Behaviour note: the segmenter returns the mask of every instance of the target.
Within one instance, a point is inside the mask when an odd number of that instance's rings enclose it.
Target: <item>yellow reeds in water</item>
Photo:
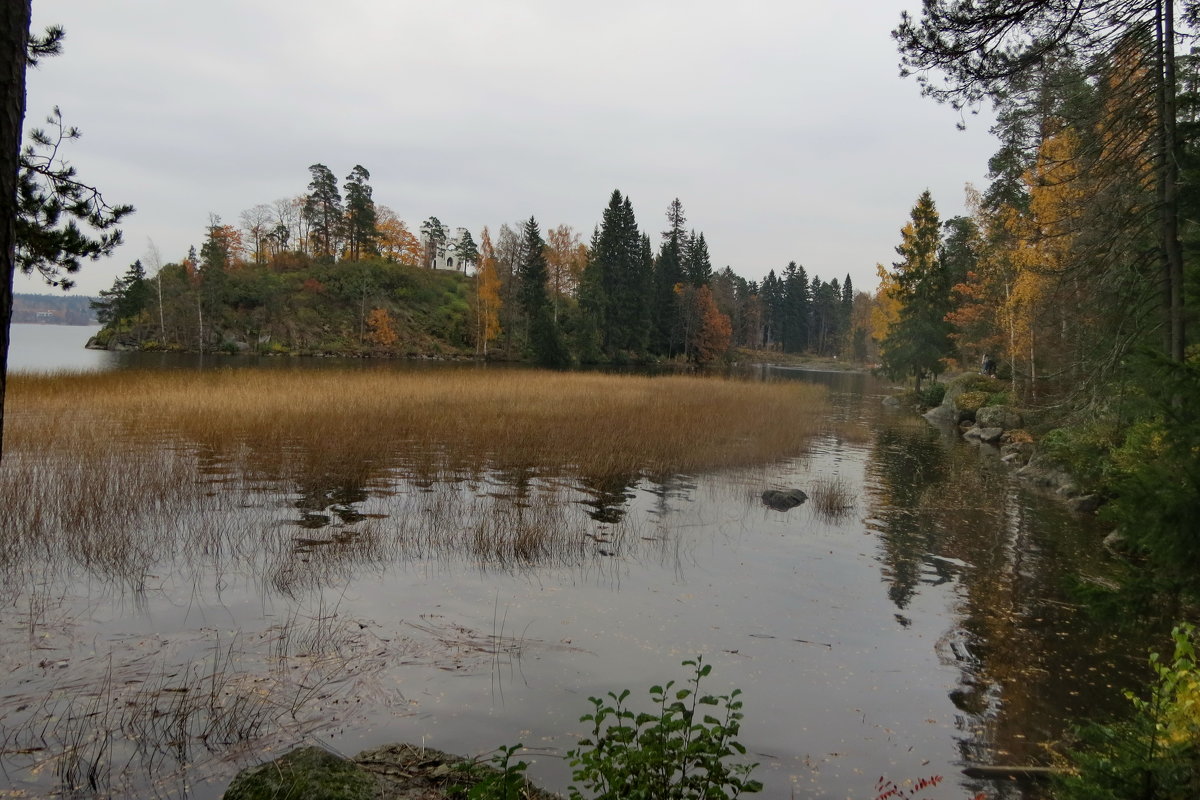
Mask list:
[[[820,477],[813,484],[811,494],[812,507],[817,515],[828,520],[833,521],[851,513],[856,505],[848,482],[840,476],[832,477]]]
[[[85,462],[111,448],[176,440],[211,449],[214,455],[265,467],[296,468],[287,462],[298,457],[309,470],[352,470],[355,465],[373,465],[402,453],[417,463],[423,458],[445,466],[481,464],[489,466],[532,465],[541,472],[577,471],[591,475],[622,473],[666,474],[759,463],[798,453],[816,430],[823,405],[819,388],[791,383],[768,384],[695,377],[649,377],[508,370],[447,369],[414,372],[244,369],[203,372],[134,372],[40,376],[16,375],[11,379],[6,438],[8,453],[59,451]]]
[[[518,562],[571,553],[590,530],[580,504],[593,487],[633,485],[641,478],[763,464],[801,454],[825,412],[823,389],[796,383],[756,383],[700,377],[658,377],[451,368],[410,372],[375,370],[233,370],[12,376],[10,380],[4,459],[0,474],[0,558],[15,564],[17,552],[54,552],[99,574],[135,585],[152,561],[181,548],[209,557],[247,557],[279,564],[295,530],[282,532],[278,548],[269,544],[282,520],[263,496],[289,497],[299,527],[319,527],[337,514],[349,526],[366,498],[394,497],[386,523],[365,526],[352,545],[339,544],[332,553],[382,554],[404,550],[442,551],[449,542],[482,558]],[[447,499],[434,505],[412,501],[421,487]],[[404,520],[404,507],[421,511],[419,531]],[[293,571],[273,574],[285,586],[301,576]]]

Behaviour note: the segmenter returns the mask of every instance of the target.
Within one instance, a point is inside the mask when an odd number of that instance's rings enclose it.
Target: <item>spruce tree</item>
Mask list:
[[[652,263],[648,263],[648,244],[638,230],[630,200],[621,196],[620,191],[615,189],[605,210],[589,263],[590,279],[597,284],[592,298],[598,305],[596,318],[605,354],[611,358],[622,354],[637,357],[647,349],[651,322]]]
[[[688,282],[697,287],[711,284],[713,272],[707,244],[703,233],[697,234],[693,230],[687,239],[685,270]]]
[[[780,334],[782,349],[789,353],[800,353],[809,348],[810,293],[805,269],[792,260],[784,270],[781,287],[782,296],[779,302],[780,308]]]
[[[902,229],[902,242],[895,249],[902,259],[893,265],[901,305],[898,319],[890,328],[882,344],[883,367],[892,375],[913,374],[918,392],[925,376],[939,374],[943,368],[942,359],[951,353],[951,324],[945,320],[950,307],[950,288],[944,265],[939,257],[941,224],[931,193],[927,190],[920,195],[911,213],[911,221]]]
[[[651,345],[654,352],[668,358],[678,353],[680,344],[678,337],[679,318],[676,286],[684,281],[684,249],[686,242],[684,227],[686,220],[680,200],[676,197],[667,209],[668,229],[663,232],[659,255],[654,266]]]
[[[551,304],[547,293],[548,267],[545,252],[546,246],[535,218],[531,216],[524,226],[524,240],[523,257],[519,269],[520,283],[520,301],[529,323],[529,340],[535,361],[545,366],[561,366],[567,364],[569,359],[561,334],[553,319]]]

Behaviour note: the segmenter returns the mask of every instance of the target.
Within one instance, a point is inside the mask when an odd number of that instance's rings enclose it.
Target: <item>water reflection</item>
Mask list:
[[[1120,711],[1125,702],[1117,687],[1139,685],[1145,649],[1153,640],[1153,631],[1138,637],[1118,637],[1111,624],[1092,617],[1065,594],[1074,574],[1102,576],[1115,569],[1097,545],[1101,536],[1083,519],[1070,515],[1059,502],[1033,494],[1001,465],[993,448],[974,448],[959,442],[952,429],[937,429],[910,415],[884,415],[868,464],[869,528],[879,534],[883,577],[899,623],[920,592],[947,584],[953,588],[960,620],[937,642],[940,657],[960,670],[960,681],[948,696],[958,713],[959,748],[963,763],[1045,764],[1051,756],[1048,748],[1061,739],[1068,719],[1093,718]]]

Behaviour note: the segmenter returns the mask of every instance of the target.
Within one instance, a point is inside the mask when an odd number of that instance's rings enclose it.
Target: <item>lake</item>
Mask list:
[[[652,684],[688,678],[680,662],[701,654],[714,668],[708,691],[742,690],[746,714],[741,733],[769,797],[874,797],[876,779],[947,778],[927,798],[1018,797],[1021,789],[962,778],[967,763],[1041,763],[1070,718],[1121,707],[1120,689],[1139,677],[1146,645],[1089,616],[1064,591],[1077,570],[1102,575],[1108,568],[1091,521],[1022,486],[989,447],[974,446],[910,413],[882,407],[889,385],[863,374],[763,368],[759,379],[816,382],[831,393],[830,423],[805,454],[753,468],[559,485],[516,474],[428,475],[394,469],[361,484],[331,474],[323,485],[295,486],[273,478],[268,467],[251,476],[236,473],[229,453],[199,452],[164,442],[203,487],[197,519],[127,530],[137,563],[92,551],[64,555],[30,544],[3,548],[1,789],[44,797],[82,786],[84,795],[216,798],[238,767],[296,744],[317,742],[349,755],[378,744],[403,740],[471,756],[521,741],[535,781],[562,792],[571,777],[563,756],[584,732],[589,697],[629,688],[637,702]],[[468,544],[443,546],[418,536],[423,519],[460,507],[540,509],[533,497],[550,498],[553,519],[585,533],[569,546],[522,560],[487,559]],[[184,367],[189,359],[82,351],[89,330],[15,325],[11,370],[112,370],[137,365]],[[844,488],[847,506],[822,512],[811,502],[783,513],[762,504],[763,489],[799,487],[810,493],[824,481]],[[439,369],[396,362],[355,362],[360,369]],[[327,360],[270,359],[274,363],[321,369]],[[258,533],[237,539],[224,533],[236,526]],[[202,697],[221,679],[221,702]]]

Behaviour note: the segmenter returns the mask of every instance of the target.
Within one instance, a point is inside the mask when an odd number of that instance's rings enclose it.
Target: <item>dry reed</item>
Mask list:
[[[855,508],[855,502],[848,484],[841,476],[828,477],[824,476],[817,479],[811,487],[811,497],[812,507],[817,515],[825,519],[833,521],[849,514]]]
[[[7,445],[14,452],[54,450],[72,452],[157,438],[197,444],[219,460],[241,456],[253,460],[267,476],[299,456],[310,470],[333,467],[340,473],[359,464],[365,469],[400,452],[415,466],[427,461],[442,467],[534,465],[540,470],[580,470],[591,474],[684,472],[765,461],[797,453],[818,429],[823,403],[819,388],[792,383],[767,384],[693,377],[652,377],[522,371],[447,370],[434,372],[227,370],[208,372],[135,372],[65,375],[16,375],[11,379]]]
[[[792,383],[767,384],[687,377],[660,378],[518,371],[454,370],[423,372],[228,370],[202,373],[143,372],[13,376],[0,487],[0,565],[29,559],[83,565],[93,574],[137,590],[150,565],[182,548],[203,560],[266,559],[254,567],[284,591],[327,577],[339,564],[458,549],[501,566],[579,557],[582,542],[601,523],[620,525],[625,489],[641,479],[766,462],[798,454],[817,430],[824,405],[819,389]],[[374,522],[362,513],[373,497],[386,523],[365,524],[300,563],[294,556],[294,526],[317,530]],[[291,496],[299,518],[280,519],[275,496]]]

